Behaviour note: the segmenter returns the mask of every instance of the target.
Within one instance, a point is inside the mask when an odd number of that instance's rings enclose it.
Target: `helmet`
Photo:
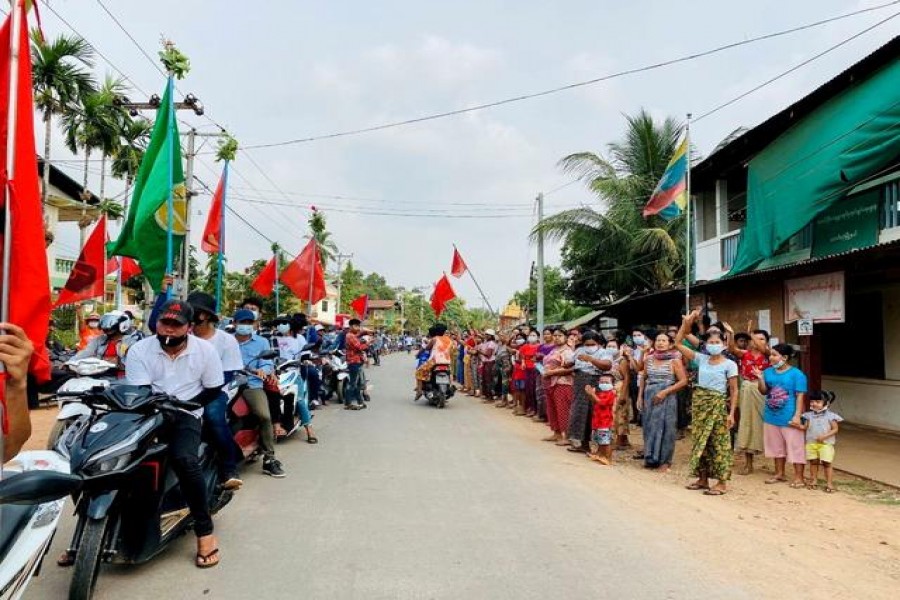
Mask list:
[[[132,325],[131,319],[122,311],[115,310],[107,313],[100,319],[100,328],[105,334],[124,333],[128,332]]]

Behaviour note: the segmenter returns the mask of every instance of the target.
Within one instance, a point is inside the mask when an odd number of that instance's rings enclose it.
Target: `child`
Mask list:
[[[801,421],[806,432],[806,457],[810,464],[811,480],[807,487],[811,489],[817,489],[819,464],[824,466],[826,481],[825,493],[833,493],[835,489],[833,482],[833,463],[835,452],[834,446],[842,417],[828,409],[828,405],[820,392],[812,392],[809,396],[810,410],[802,414]]]
[[[612,465],[612,446],[613,408],[616,403],[617,395],[614,389],[613,377],[610,373],[600,375],[597,389],[590,385],[585,386],[585,391],[593,405],[591,424],[592,434],[591,439],[597,446],[596,451],[589,455],[589,458],[603,465]]]

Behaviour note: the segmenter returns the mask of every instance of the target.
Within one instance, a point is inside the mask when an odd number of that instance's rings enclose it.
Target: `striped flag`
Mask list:
[[[687,208],[687,179],[689,166],[688,151],[688,139],[686,135],[678,145],[661,178],[643,211],[643,216],[647,217],[655,214],[666,220],[671,220],[677,217]]]

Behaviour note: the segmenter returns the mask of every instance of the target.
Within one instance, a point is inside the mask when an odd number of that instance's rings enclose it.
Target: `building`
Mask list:
[[[510,331],[515,327],[526,322],[526,311],[516,302],[512,299],[504,308],[499,317],[499,329],[502,331]]]
[[[327,325],[335,325],[338,312],[338,308],[337,304],[338,298],[338,291],[336,287],[330,283],[326,283],[326,297],[313,306],[311,317],[316,319],[320,322]]]
[[[900,346],[894,342],[900,341],[900,36],[758,126],[733,136],[691,169],[696,261],[693,306],[704,306],[714,318],[731,322],[736,329],[761,328],[801,349],[802,366],[809,376],[811,388],[835,391],[838,395],[838,412],[855,423],[900,431]],[[673,290],[645,297],[638,303],[666,305],[668,314],[680,305],[682,291]]]
[[[397,309],[395,300],[387,299],[389,300],[369,300],[368,305],[368,313],[366,321],[368,326],[377,329],[391,328],[398,319],[399,312]]]

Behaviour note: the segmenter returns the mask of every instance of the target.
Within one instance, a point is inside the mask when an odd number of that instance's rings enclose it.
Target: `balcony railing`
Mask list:
[[[882,230],[900,227],[900,180],[895,180],[887,183],[883,186],[881,195],[882,199],[881,221],[880,225]]]
[[[735,261],[741,237],[742,230],[738,230],[730,233],[720,239],[721,265],[723,271],[730,271]]]

